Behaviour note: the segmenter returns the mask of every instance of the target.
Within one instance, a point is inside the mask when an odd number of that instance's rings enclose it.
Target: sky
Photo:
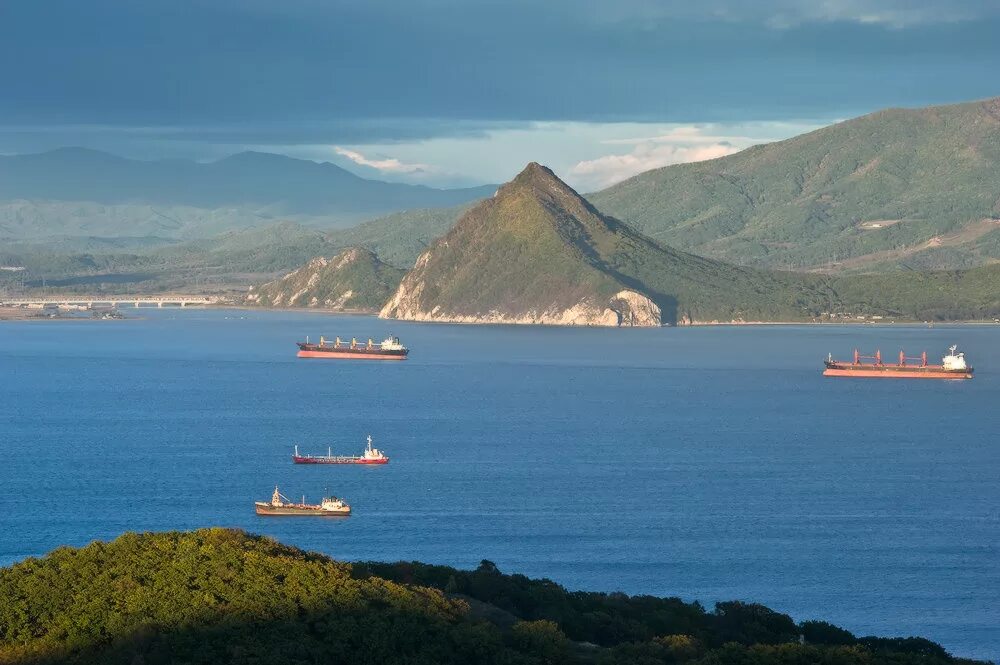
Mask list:
[[[579,189],[591,191],[653,167],[725,155],[755,143],[780,139],[884,107],[949,103],[1000,96],[1000,0],[361,0],[0,0],[0,153],[25,153],[76,144],[143,159],[180,158],[211,160],[250,148],[336,163],[366,177],[443,186],[491,183],[507,180],[531,160],[545,163]]]

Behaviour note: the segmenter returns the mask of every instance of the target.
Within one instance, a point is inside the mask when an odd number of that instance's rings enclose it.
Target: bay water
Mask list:
[[[761,602],[798,620],[820,617],[860,634],[925,636],[960,656],[1000,658],[1000,326],[749,326],[627,330],[414,324],[305,312],[141,309],[131,321],[0,322],[0,565],[132,531],[234,526],[345,560],[416,560],[468,568],[488,558],[505,571],[550,578],[570,588],[674,596],[707,604],[732,598]],[[974,381],[824,379],[820,371],[827,352],[846,359],[856,346],[894,359],[900,348],[938,358],[955,342],[977,368]],[[297,360],[293,342],[307,335],[378,340],[391,331],[413,350],[406,362]],[[355,509],[348,519],[284,519],[255,517],[253,501],[268,499],[276,483],[286,495],[316,502],[326,491],[344,497]],[[368,434],[392,459],[386,467],[292,465],[293,445],[308,453],[360,454]]]

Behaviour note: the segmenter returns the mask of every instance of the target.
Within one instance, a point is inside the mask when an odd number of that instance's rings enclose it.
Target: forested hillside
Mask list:
[[[949,665],[962,662],[928,639],[860,638],[820,620],[797,622],[763,606],[740,602],[719,603],[713,610],[677,599],[567,591],[553,582],[502,574],[486,560],[473,572],[415,563],[350,565],[235,530],[205,529],[188,533],[126,534],[111,543],[96,542],[82,548],[61,548],[40,559],[29,559],[0,572],[0,663],[19,664],[268,664],[549,665],[592,664],[793,665],[824,663],[830,665]]]
[[[962,268],[1000,260],[1000,97],[986,101],[918,109],[889,109],[833,125],[780,142],[756,146],[727,157],[651,170],[587,197],[598,208],[666,244],[727,262],[773,268],[839,271],[885,270],[903,265],[913,268]]]

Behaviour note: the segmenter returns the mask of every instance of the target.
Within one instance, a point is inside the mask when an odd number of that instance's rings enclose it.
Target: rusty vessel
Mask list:
[[[916,358],[908,358],[902,350],[896,363],[885,363],[879,350],[872,356],[862,356],[856,348],[852,361],[840,361],[832,359],[832,353],[825,361],[824,376],[841,377],[882,378],[968,379],[973,378],[973,368],[967,363],[964,353],[957,352],[957,345],[949,347],[949,353],[942,358],[941,364],[929,364],[926,351]]]
[[[343,500],[332,496],[324,497],[320,504],[307,504],[303,495],[301,503],[295,503],[280,493],[276,485],[270,502],[255,502],[255,511],[258,516],[349,516],[352,508]]]

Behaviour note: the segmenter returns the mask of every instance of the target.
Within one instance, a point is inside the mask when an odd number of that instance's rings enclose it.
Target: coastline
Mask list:
[[[489,321],[417,320],[379,317],[376,310],[346,310],[323,308],[304,308],[243,305],[215,305],[198,309],[227,309],[256,311],[312,313],[329,315],[368,316],[388,322],[447,325],[476,326],[510,326],[525,327],[532,326],[548,328],[579,328],[636,329],[765,326],[832,326],[905,327],[968,326],[1000,326],[998,322],[990,320],[909,321],[897,319],[889,321],[854,320],[850,319],[819,321],[814,320],[748,321],[696,321],[686,324],[667,324],[659,326],[607,326]]]
[[[534,326],[554,328],[599,328],[620,329],[767,326],[859,326],[882,327],[903,326],[907,327],[964,326],[1000,326],[1000,322],[986,319],[934,321],[900,320],[859,320],[855,319],[833,320],[724,321],[720,320],[694,321],[656,326],[610,326],[528,322],[518,321],[423,320],[390,318],[380,319],[378,310],[368,309],[338,309],[315,307],[286,307],[260,306],[232,303],[220,303],[209,305],[194,305],[183,307],[168,307],[169,309],[192,310],[226,310],[309,313],[325,315],[368,316],[390,322],[421,323],[477,326]],[[25,321],[100,321],[104,319],[81,316],[66,316],[48,317],[35,314],[36,310],[23,310],[19,308],[0,308],[0,322]],[[136,316],[117,320],[136,320]]]

